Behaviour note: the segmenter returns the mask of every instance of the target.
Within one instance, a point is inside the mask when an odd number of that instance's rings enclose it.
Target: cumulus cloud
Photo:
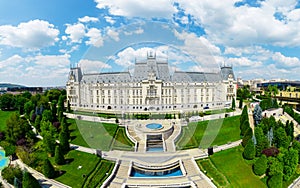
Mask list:
[[[120,40],[119,35],[119,33],[113,29],[111,28],[110,27],[107,31],[107,35],[113,39],[113,40],[118,41]]]
[[[300,60],[296,57],[287,57],[280,53],[281,52],[276,52],[272,57],[272,58],[278,65],[291,67],[300,66]]]
[[[89,38],[87,42],[86,40],[86,44],[88,45],[92,45],[96,47],[104,46],[103,45],[103,38],[101,34],[101,31],[99,29],[95,28],[91,28],[91,30],[90,28],[86,34],[87,37]]]
[[[35,55],[23,57],[19,55],[14,55],[4,60],[0,61],[0,80],[5,81],[3,82],[20,83],[26,85],[29,83],[32,86],[57,86],[61,85],[61,86],[65,85],[66,80],[67,76],[69,70],[70,60],[69,61],[70,56],[66,54],[62,55],[43,55]]]
[[[149,18],[156,17],[171,18],[173,14],[177,12],[177,9],[174,7],[172,2],[167,0],[154,0],[150,1],[130,0],[125,1],[121,0],[94,0],[97,4],[97,8],[101,9],[108,8],[110,13],[110,14],[115,15],[122,16],[135,17],[139,16],[140,17],[144,17]]]
[[[110,16],[106,16],[104,17],[106,21],[107,22],[111,24],[114,24],[116,21]]]
[[[297,13],[293,10],[297,4],[295,0],[291,0],[280,3],[279,1],[268,0],[266,1],[261,1],[261,7],[242,6],[236,7],[235,5],[236,1],[226,0],[222,3],[218,3],[214,1],[200,1],[194,0],[188,1],[179,0],[179,5],[184,9],[185,13],[193,15],[194,19],[203,27],[210,39],[218,43],[233,46],[246,46],[254,43],[261,44],[267,43],[280,46],[299,45],[300,39],[300,34],[299,29],[300,24],[297,20],[298,18]],[[286,17],[294,18],[292,19],[288,19],[280,20],[274,16],[277,12]]]
[[[101,61],[91,60],[85,59],[83,59],[79,61],[78,64],[82,69],[84,73],[97,73],[101,71],[99,70],[105,69],[109,69],[113,68],[109,65]]]
[[[98,18],[94,17],[85,16],[81,18],[78,18],[78,21],[83,23],[92,22],[97,22],[100,20]]]
[[[206,38],[203,36],[199,37],[195,35],[197,34],[184,32],[180,33],[176,31],[174,31],[175,36],[180,40],[184,41],[184,45],[179,47],[182,50],[193,57],[193,58],[198,64],[198,66],[201,66],[204,70],[218,69],[220,62],[222,62],[222,58],[220,58],[221,52],[220,48],[212,43]]]
[[[251,67],[249,66],[253,67],[257,67],[262,65],[262,62],[254,61],[253,61],[245,57],[241,57],[239,58],[229,58],[225,60],[225,64],[227,65],[242,66]]]
[[[71,39],[71,42],[76,43],[80,43],[82,39],[85,35],[85,26],[81,23],[76,23],[74,24],[66,24],[67,28],[66,27],[65,33],[68,34],[68,38]]]
[[[24,60],[21,56],[16,54],[17,55],[14,55],[4,60],[0,61],[0,67],[1,69],[11,66],[16,66],[23,62],[24,62]]]
[[[59,30],[55,28],[55,26],[46,21],[36,19],[38,20],[32,20],[27,22],[23,22],[18,25],[19,26],[5,25],[1,25],[0,28],[0,45],[4,45],[23,48],[27,50],[38,50],[45,47],[54,45],[58,40]]]
[[[70,59],[69,61],[70,55],[66,54],[62,55],[38,55],[31,58],[30,59],[34,64],[39,65],[50,67],[54,67],[58,68],[65,67],[70,65]]]

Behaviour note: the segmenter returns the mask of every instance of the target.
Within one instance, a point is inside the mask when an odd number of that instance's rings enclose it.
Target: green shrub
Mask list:
[[[250,160],[254,159],[256,151],[255,153],[255,147],[253,142],[252,139],[250,139],[245,147],[243,154],[243,157],[246,159]]]
[[[268,187],[273,188],[282,188],[282,181],[283,177],[282,173],[277,173],[279,174],[276,174],[270,177],[270,178],[267,183]]]
[[[261,157],[255,162],[253,166],[253,170],[256,175],[260,176],[264,174],[265,174],[266,170],[268,166],[268,161],[266,156],[265,155],[261,155]]]

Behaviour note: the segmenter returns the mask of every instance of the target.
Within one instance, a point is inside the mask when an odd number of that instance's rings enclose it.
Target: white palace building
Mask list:
[[[72,109],[79,110],[102,111],[119,113],[130,112],[162,112],[202,111],[205,109],[226,108],[231,107],[232,99],[236,97],[236,88],[237,83],[231,66],[222,66],[218,72],[196,72],[176,71],[171,75],[169,69],[168,60],[162,61],[157,59],[155,54],[149,53],[144,61],[135,62],[134,69],[132,73],[128,71],[120,72],[111,72],[92,74],[83,74],[80,67],[71,68],[66,86],[67,92],[67,99],[70,103]]]

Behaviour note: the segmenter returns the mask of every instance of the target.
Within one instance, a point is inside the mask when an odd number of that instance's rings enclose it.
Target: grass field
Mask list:
[[[12,113],[16,112],[14,111],[4,111],[0,110],[0,132],[4,131],[6,128],[6,121]]]
[[[211,174],[215,174],[215,170],[216,170],[225,176],[229,183],[221,187],[230,187],[234,188],[236,187],[251,188],[253,187],[258,188],[262,188],[267,186],[259,179],[259,177],[254,175],[252,171],[252,167],[246,163],[242,157],[242,150],[243,150],[241,146],[226,150],[213,154],[210,158],[211,163],[213,167],[206,168],[206,165],[202,166],[207,173],[208,177]],[[219,182],[216,184],[223,184],[224,180],[219,178],[216,176],[212,176],[213,180]],[[198,160],[197,163],[202,163],[201,160]]]
[[[90,173],[91,173],[94,168],[100,160],[100,158],[95,155],[90,154],[77,151],[73,150],[71,150],[65,157],[69,162],[70,163],[64,165],[58,166],[59,165],[54,165],[56,169],[64,172],[64,174],[54,179],[56,180],[63,183],[68,185],[74,188],[79,187],[77,188],[82,187],[83,184],[85,179],[85,174],[86,176]],[[54,157],[52,157],[51,160],[52,164],[56,164],[54,162]]]
[[[188,149],[200,147],[205,148],[215,145],[222,145],[231,142],[236,141],[240,139],[239,120],[239,116],[230,117],[223,119],[219,119],[208,121],[203,121],[191,123],[186,127],[183,127],[182,134],[180,138],[176,143],[177,149]]]
[[[108,178],[112,171],[114,166],[114,163],[110,161],[104,160],[102,159],[97,165],[94,169],[87,177],[82,187],[85,188],[87,188],[100,187],[106,179],[107,178]]]
[[[120,150],[133,151],[134,149],[134,143],[132,143],[126,135],[125,128],[120,126],[119,128],[117,124],[101,123],[93,122],[80,120],[68,119],[68,123],[70,124],[69,128],[71,131],[71,143],[82,146],[87,147],[104,150],[104,151],[108,151],[110,149]]]
[[[125,127],[119,127],[116,134],[115,138],[113,142],[112,149],[115,150],[119,150],[134,151],[134,143],[130,140],[129,139],[126,135]]]
[[[86,147],[90,147],[86,142],[84,138],[82,136],[79,130],[78,129],[76,122],[74,119],[67,119],[68,125],[69,123],[69,128],[71,132],[70,134],[71,138],[71,143],[74,144]]]
[[[197,161],[197,162],[198,165],[201,170],[201,171],[206,172],[206,175],[213,179],[215,184],[219,187],[225,187],[229,185],[229,183],[227,179],[212,163],[210,159],[204,159],[202,160]]]
[[[111,148],[112,141],[116,133],[118,126],[117,124],[112,124],[95,122],[79,120],[69,120],[72,124],[70,128],[72,130],[71,135],[72,140],[71,143],[74,144],[93,148],[102,150],[107,151]]]

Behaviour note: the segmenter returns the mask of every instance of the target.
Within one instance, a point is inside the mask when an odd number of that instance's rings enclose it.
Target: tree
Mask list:
[[[56,143],[54,138],[53,137],[50,133],[46,133],[43,138],[43,144],[46,152],[51,156],[53,156],[54,155]]]
[[[71,110],[71,105],[69,99],[67,102],[67,112],[69,112],[70,114]]]
[[[239,133],[243,136],[245,136],[246,132],[250,127],[249,121],[247,120],[245,121],[241,124],[241,133]]]
[[[268,187],[273,188],[282,188],[282,178],[283,180],[282,176],[283,177],[282,173],[277,173],[279,174],[274,174],[276,175],[271,176],[267,182]]]
[[[258,125],[260,122],[262,118],[262,110],[259,105],[256,105],[254,109],[253,116],[255,125]]]
[[[43,165],[43,174],[48,178],[54,178],[55,176],[55,170],[53,166],[49,160],[50,159],[45,159]]]
[[[44,110],[42,114],[42,120],[44,121],[48,121],[53,122],[54,117],[52,116],[52,112],[49,110]]]
[[[274,134],[274,138],[273,140],[276,147],[279,148],[281,147],[286,148],[288,147],[290,143],[289,140],[290,140],[286,134],[286,133],[283,127],[280,127],[276,129]]]
[[[3,110],[10,110],[14,108],[15,104],[15,100],[13,95],[11,94],[4,94],[0,96],[0,109]]]
[[[57,103],[54,101],[55,102],[51,103],[51,111],[53,120],[56,119],[57,109],[56,105],[57,107]]]
[[[59,165],[61,165],[65,164],[65,160],[62,150],[61,152],[61,148],[58,144],[58,146],[56,146],[55,151],[55,163]]]
[[[250,139],[245,147],[243,154],[243,157],[248,160],[250,160],[254,159],[255,155],[255,147],[253,142],[252,139]]]
[[[232,110],[235,110],[236,105],[235,102],[235,98],[233,96],[232,101],[232,105],[231,106]]]
[[[292,121],[291,122],[287,121],[286,124],[285,129],[286,135],[290,137],[292,141],[294,138],[294,125]]]
[[[19,167],[20,166],[13,167],[15,166],[9,166],[7,167],[6,167],[2,170],[1,175],[4,178],[2,179],[6,179],[8,183],[12,184],[13,186],[14,182],[15,177],[16,178],[20,181],[22,181],[23,176],[22,171]]]
[[[35,107],[33,103],[31,102],[33,101],[29,101],[25,103],[24,107],[24,111],[27,116],[29,116],[31,111],[35,109]]]
[[[69,137],[68,133],[64,131],[61,131],[60,136],[59,134],[59,139],[62,152],[65,154],[70,150]]]
[[[283,167],[283,179],[286,181],[288,181],[294,173],[297,167],[298,161],[298,152],[294,149],[290,148],[292,149],[287,150],[284,152],[283,161],[284,166]]]
[[[264,174],[265,174],[266,171],[268,166],[268,161],[266,156],[264,155],[260,155],[262,156],[258,159],[257,159],[255,163],[254,162],[253,170],[256,175],[260,176]]]
[[[275,157],[268,157],[268,167],[269,165],[268,171],[268,175],[271,176],[281,173],[280,174],[284,173],[283,172],[283,164]]]
[[[41,130],[40,126],[42,117],[40,116],[42,115],[37,115],[34,123],[34,126],[39,133]]]
[[[243,106],[243,98],[240,98],[239,101],[239,108],[242,108]]]
[[[26,135],[30,135],[30,137],[32,132],[30,126],[26,120],[20,117],[21,116],[17,113],[12,113],[8,119],[7,118],[6,124],[7,128],[5,133],[7,141],[8,141],[13,144],[15,144],[17,140],[21,139],[26,137]]]
[[[242,140],[242,146],[244,146],[245,147],[250,139],[251,140],[252,140],[253,134],[252,128],[251,127],[247,127],[249,128],[247,129],[244,136]]]
[[[58,102],[58,111],[64,111],[64,106],[65,96],[61,94],[59,97]]]
[[[40,184],[39,183],[29,172],[25,171],[24,173],[23,171],[23,175],[22,186],[24,188],[41,188]]]
[[[298,153],[298,161],[300,158],[300,143],[298,141],[294,140],[292,144],[292,148],[296,150]]]
[[[248,110],[247,105],[245,105],[242,111],[242,113],[240,117],[240,127],[244,121],[248,120],[249,122],[248,114]]]
[[[263,131],[261,127],[257,127],[254,129],[254,133],[256,141],[256,156],[261,156],[263,150],[267,148],[269,145],[268,141],[266,137],[263,133]]]

